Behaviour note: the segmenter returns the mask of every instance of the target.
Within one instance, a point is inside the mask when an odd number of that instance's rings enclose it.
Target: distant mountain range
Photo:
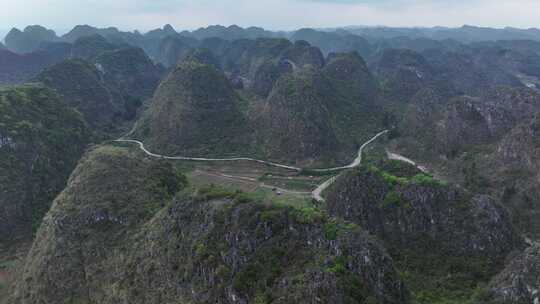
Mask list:
[[[461,42],[470,42],[504,40],[540,40],[540,29],[535,28],[523,29],[510,27],[500,28],[494,28],[465,25],[459,28],[443,27],[410,27],[362,26],[351,26],[332,28],[321,28],[315,30],[322,32],[359,35],[367,39],[389,39],[398,37],[423,38],[438,40],[452,39]],[[294,31],[271,31],[258,27],[250,27],[244,28],[234,25],[228,26],[213,25],[192,31],[185,31],[177,32],[183,36],[187,36],[199,39],[218,37],[229,40],[264,37],[282,37],[287,38],[292,36],[301,29]],[[144,34],[138,31],[130,32],[120,30],[114,27],[104,28],[99,28],[86,25],[78,25],[64,35],[57,35],[58,39],[73,42],[76,38],[89,33],[134,35],[135,36],[153,36],[165,33],[177,33],[171,25],[167,25],[161,29],[150,30]],[[0,37],[8,38],[9,29],[0,29]],[[36,27],[29,26],[23,33],[31,33]],[[17,33],[18,29],[14,28],[11,32]]]

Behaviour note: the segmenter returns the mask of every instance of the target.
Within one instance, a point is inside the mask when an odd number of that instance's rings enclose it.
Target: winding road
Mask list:
[[[177,156],[167,156],[153,153],[146,149],[143,142],[136,140],[124,139],[119,139],[114,141],[117,142],[133,143],[138,144],[139,148],[147,155],[156,158],[172,160],[201,161],[223,161],[227,162],[232,161],[249,161],[298,172],[302,171],[303,169],[298,167],[280,164],[272,162],[260,160],[252,158],[243,157],[231,158],[206,158]],[[388,130],[384,130],[373,137],[359,148],[357,156],[352,163],[346,166],[337,167],[322,169],[313,169],[310,171],[321,172],[329,172],[340,171],[357,167],[361,164],[363,151],[367,146],[389,131]],[[330,178],[314,190],[311,194],[313,198],[318,202],[324,202],[324,198],[322,196],[323,191],[325,190],[337,180],[338,175]],[[293,192],[285,189],[277,189],[283,192]],[[309,194],[308,192],[298,192],[296,193]],[[232,178],[239,178],[237,177],[229,176]],[[270,187],[272,186],[264,185],[266,187]]]
[[[361,164],[362,160],[363,150],[369,145],[376,140],[381,136],[389,132],[390,131],[386,130],[379,133],[361,146],[359,149],[358,154],[355,160],[351,164],[347,166],[334,168],[324,169],[320,169],[314,170],[320,172],[327,172],[338,171],[357,167]],[[321,203],[325,201],[323,197],[322,198],[322,193],[336,181],[339,175],[337,175],[332,177],[315,189],[312,193],[313,198],[318,202]]]

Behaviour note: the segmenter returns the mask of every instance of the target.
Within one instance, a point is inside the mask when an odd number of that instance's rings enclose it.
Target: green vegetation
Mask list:
[[[38,86],[23,86],[0,89],[0,140],[8,143],[0,146],[0,182],[3,192],[0,198],[0,205],[4,206],[4,212],[10,212],[18,216],[9,215],[4,225],[0,224],[0,238],[12,237],[14,233],[21,232],[28,233],[31,227],[35,231],[39,226],[43,216],[49,208],[53,199],[64,187],[67,179],[90,139],[90,133],[83,119],[79,113],[67,105],[51,90]]]
[[[211,66],[192,61],[188,61],[178,65],[161,84],[156,92],[151,106],[147,111],[145,118],[138,122],[134,135],[144,140],[148,147],[154,151],[164,154],[178,154],[198,156],[211,156],[222,157],[244,155],[249,155],[252,148],[249,144],[251,134],[247,123],[247,119],[239,108],[239,97],[235,92],[224,74]]]
[[[454,304],[469,303],[473,304],[484,303],[478,301],[487,297],[485,290],[483,287],[494,274],[494,265],[491,265],[487,258],[471,257],[457,257],[438,251],[432,249],[428,249],[422,246],[414,252],[408,251],[402,252],[397,260],[397,266],[401,271],[402,279],[411,291],[411,303],[416,304]]]
[[[443,181],[440,181],[427,174],[423,173],[417,174],[409,178],[405,177],[401,177],[394,175],[375,166],[372,165],[368,166],[368,171],[369,171],[381,177],[388,185],[393,186],[400,185],[402,186],[414,184],[423,186],[438,187],[446,187],[447,183]]]
[[[403,201],[399,193],[395,191],[391,191],[387,193],[384,199],[381,203],[381,207],[384,208],[392,207],[395,206],[399,206],[401,205]]]
[[[360,227],[357,225],[353,223],[345,223],[337,220],[333,218],[329,218],[325,224],[324,223],[323,229],[325,236],[328,240],[336,240],[340,233],[347,232],[356,231],[354,230],[359,231]]]

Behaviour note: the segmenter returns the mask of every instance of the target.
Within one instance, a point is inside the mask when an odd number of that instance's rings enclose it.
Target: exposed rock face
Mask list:
[[[24,274],[12,296],[12,303],[115,303],[119,302],[142,303],[184,302],[189,303],[301,303],[405,303],[405,294],[390,258],[376,242],[357,227],[328,219],[316,211],[307,212],[289,207],[272,206],[250,200],[241,194],[227,193],[216,196],[213,188],[201,189],[196,194],[179,194],[172,204],[170,194],[181,189],[182,179],[175,178],[170,166],[137,157],[121,148],[101,147],[87,154],[71,177],[67,188],[56,200],[39,231],[24,268]]]
[[[506,257],[515,250],[523,249],[524,243],[513,227],[508,213],[489,196],[483,195],[471,195],[459,189],[437,181],[427,175],[413,172],[401,168],[404,164],[393,161],[386,171],[375,167],[361,168],[340,177],[328,194],[327,207],[331,214],[354,222],[381,239],[404,277],[405,284],[411,291],[412,301],[434,301],[464,303],[469,301],[476,303],[475,290],[479,284],[487,284],[491,278],[503,268]]]
[[[515,225],[528,235],[531,238],[538,240],[540,237],[540,222],[537,220],[540,215],[540,189],[539,185],[540,177],[539,171],[540,165],[540,122],[538,117],[524,122],[515,127],[497,144],[496,149],[489,158],[488,165],[492,169],[488,175],[493,182],[495,187],[498,188],[505,202],[512,210]]]
[[[54,31],[50,30],[38,25],[33,25],[25,28],[23,32],[15,28],[11,30],[5,38],[6,46],[11,50],[18,53],[30,53],[36,51],[40,46],[41,42],[54,41],[59,40]]]
[[[511,167],[516,170],[522,170],[532,172],[538,172],[540,165],[540,116],[529,120],[517,126],[506,135],[498,145],[497,152],[498,159],[503,162],[506,166]]]
[[[55,196],[65,187],[65,182],[89,140],[89,132],[80,114],[61,101],[58,95],[48,89],[37,87],[19,87],[0,90],[0,185],[0,239],[4,241],[14,238],[31,236],[32,229],[36,229]]]
[[[410,248],[415,246],[416,241],[434,250],[438,249],[462,256],[483,256],[500,261],[521,243],[510,222],[507,213],[488,196],[471,196],[449,186],[438,185],[436,181],[415,181],[407,182],[398,179],[393,183],[382,171],[372,168],[361,168],[339,179],[333,192],[329,194],[328,207],[330,213],[355,222],[379,237],[392,248]]]
[[[316,159],[330,158],[336,150],[337,140],[331,124],[331,116],[327,101],[331,88],[327,79],[323,77],[321,73],[313,69],[309,68],[292,74],[288,74],[278,80],[273,90],[270,94],[262,112],[262,116],[264,127],[261,128],[261,140],[264,144],[265,150],[268,156],[273,159],[286,159],[297,162],[302,161],[311,162]]]
[[[161,84],[156,93],[147,117],[138,127],[137,134],[146,139],[152,149],[166,153],[200,156],[232,154],[249,149],[245,146],[250,143],[249,132],[245,118],[239,109],[238,98],[225,76],[213,67],[192,61],[180,63]]]
[[[493,298],[495,303],[532,304],[540,303],[540,244],[535,244],[527,249],[522,253],[513,258],[502,272],[493,279],[489,286],[489,290],[490,294]]]

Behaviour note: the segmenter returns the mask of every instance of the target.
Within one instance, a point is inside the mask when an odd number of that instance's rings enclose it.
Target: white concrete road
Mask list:
[[[123,139],[119,139],[114,142],[137,143],[139,147],[146,155],[153,157],[162,159],[175,160],[198,161],[249,161],[294,171],[301,172],[302,168],[266,161],[246,157],[228,158],[207,158],[178,156],[167,156],[153,153],[146,149],[143,142],[137,140]],[[389,131],[386,130],[379,133],[365,143],[359,148],[357,156],[352,163],[346,166],[321,169],[314,169],[310,171],[323,172],[336,172],[357,167],[361,164],[363,151],[367,146]],[[325,190],[336,181],[338,176],[333,176],[318,187],[311,193],[314,199],[319,202],[324,202],[324,198],[322,196],[322,192]],[[306,194],[302,192],[296,192],[283,189],[277,189],[285,193],[289,193]],[[266,187],[272,187],[264,184],[262,185]],[[240,178],[236,177],[230,176],[230,178]]]

